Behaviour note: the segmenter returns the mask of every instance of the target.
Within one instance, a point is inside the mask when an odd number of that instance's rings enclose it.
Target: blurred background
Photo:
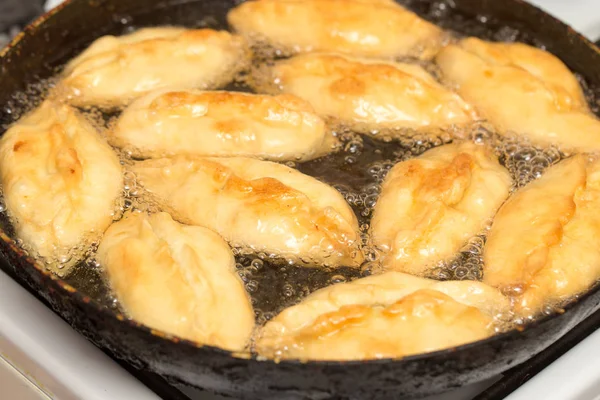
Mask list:
[[[542,8],[571,25],[576,26],[579,31],[594,41],[600,38],[600,0],[528,0],[532,3]],[[20,31],[20,27],[28,22],[34,17],[58,5],[65,0],[0,0],[0,47],[4,46],[12,36],[16,35]]]

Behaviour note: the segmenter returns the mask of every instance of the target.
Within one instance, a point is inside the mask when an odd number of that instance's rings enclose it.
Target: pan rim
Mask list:
[[[481,340],[431,352],[421,353],[404,357],[345,361],[333,360],[270,359],[258,355],[232,351],[206,344],[181,338],[166,332],[146,326],[118,312],[112,310],[72,286],[59,277],[44,268],[42,264],[28,256],[7,234],[4,229],[0,228],[0,238],[6,246],[0,249],[0,253],[7,258],[11,255],[16,255],[32,267],[45,278],[45,284],[49,281],[54,285],[54,289],[82,304],[92,307],[99,315],[116,320],[121,324],[125,324],[162,340],[196,349],[202,348],[242,361],[268,363],[275,365],[305,366],[312,367],[346,367],[395,363],[396,364],[407,364],[456,354],[460,352],[466,352],[475,347],[481,347],[523,334],[567,313],[572,309],[581,305],[585,299],[600,291],[600,280],[591,286],[587,291],[577,296],[566,304],[560,310],[556,310],[525,325],[505,332],[498,333]],[[27,35],[34,35],[38,28],[53,18],[65,8],[84,0],[65,0],[64,2],[43,14],[30,23],[5,46],[0,52],[0,68],[7,58]],[[531,10],[552,20],[569,35],[584,43],[588,49],[600,55],[600,48],[568,25],[542,10],[538,7],[524,0],[511,0]],[[181,3],[181,0],[172,0],[164,3],[162,7],[167,7],[173,4]],[[7,260],[8,264],[14,268],[20,268],[12,263]],[[196,2],[204,0],[188,0],[185,2]]]

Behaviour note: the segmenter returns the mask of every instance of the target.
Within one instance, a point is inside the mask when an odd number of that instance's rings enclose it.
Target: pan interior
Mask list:
[[[0,95],[2,131],[26,111],[37,105],[52,81],[51,77],[60,71],[61,67],[92,41],[103,34],[123,34],[144,26],[169,25],[226,29],[225,16],[233,2],[207,1],[177,1],[157,3],[150,7],[145,1],[130,1],[118,11],[106,11],[111,17],[111,22],[103,24],[101,29],[87,30],[75,40],[71,40],[24,78],[22,87]],[[366,233],[372,210],[385,174],[396,162],[416,156],[433,147],[451,141],[449,134],[419,135],[399,141],[386,142],[359,135],[341,126],[338,131],[344,142],[343,151],[318,160],[292,165],[301,171],[332,185],[343,194],[358,216],[362,231]],[[245,283],[256,311],[257,323],[263,324],[284,308],[296,303],[311,292],[332,283],[348,281],[370,274],[373,263],[366,263],[360,270],[349,268],[327,269],[309,269],[299,266],[292,260],[274,259],[265,254],[240,254],[236,255],[238,271]],[[460,35],[471,35],[490,40],[519,41],[541,47],[547,45],[523,25],[508,25],[488,15],[475,15],[454,5],[454,1],[405,0],[400,2],[427,19]],[[473,128],[472,134],[473,140],[493,141],[500,160],[510,171],[517,188],[532,180],[549,165],[565,156],[555,149],[537,149],[525,143],[510,141],[496,141],[490,127],[482,125]],[[472,239],[456,258],[440,265],[431,274],[438,279],[482,279],[481,250],[486,238],[483,234]],[[100,267],[90,259],[77,266],[64,280],[105,307],[117,310],[119,306],[105,282]],[[593,85],[582,76],[578,76],[594,113],[598,114],[598,103],[600,87]],[[229,90],[251,91],[242,77],[225,88]],[[0,213],[0,228],[14,237],[6,212]],[[126,198],[121,207],[125,209],[140,207],[134,200]],[[538,163],[518,164],[523,157],[542,160]],[[101,119],[106,123],[116,116],[103,114]],[[377,255],[367,251],[367,256],[376,262]],[[425,65],[435,74],[435,66]],[[5,78],[0,78],[0,88],[4,83]],[[52,18],[47,23],[51,28]]]

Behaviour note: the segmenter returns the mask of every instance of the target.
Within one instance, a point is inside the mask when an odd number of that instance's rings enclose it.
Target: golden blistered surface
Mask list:
[[[254,326],[254,313],[243,284],[235,269],[235,261],[230,248],[220,236],[206,228],[183,225],[174,221],[166,212],[149,215],[142,213],[130,213],[109,228],[103,238],[97,253],[98,260],[106,270],[110,284],[125,311],[133,318],[150,327],[174,334],[182,338],[235,351],[242,351],[247,345]]]
[[[453,125],[464,125],[476,119],[476,115],[472,108],[455,93],[441,85],[423,67],[413,64],[396,62],[376,61],[333,54],[312,53],[296,56],[276,63],[271,73],[273,79],[281,88],[283,92],[294,94],[308,101],[320,115],[332,117],[363,132],[385,128],[447,128]],[[391,132],[396,136],[402,136],[402,131]]]
[[[50,265],[65,267],[74,265],[86,250],[84,245],[98,238],[111,223],[117,200],[121,193],[123,181],[120,161],[110,147],[78,112],[68,106],[46,100],[42,105],[10,127],[0,141],[0,172],[4,199],[18,236],[33,253],[48,259]]]
[[[428,151],[419,157],[396,164],[387,175],[371,222],[371,240],[385,255],[384,268],[418,274],[424,273],[438,262],[443,261],[455,254],[469,239],[483,230],[508,196],[511,185],[510,175],[498,162],[492,151],[483,146],[467,142],[441,146]]]
[[[600,150],[600,122],[589,111],[582,90],[573,74],[557,57],[540,49],[518,43],[495,43],[485,42],[475,38],[468,38],[445,48],[437,55],[436,60],[446,80],[455,86],[459,94],[474,106],[479,115],[496,126],[501,134],[522,134],[538,145],[557,145],[566,149],[588,152]]]
[[[545,304],[554,304],[571,298],[587,289],[600,278],[600,251],[596,241],[600,233],[600,162],[587,160],[584,155],[578,155],[552,166],[542,177],[519,190],[500,209],[491,228],[484,253],[484,281],[490,285],[509,290],[517,295],[516,307],[519,314],[527,316],[540,312]]]
[[[383,274],[327,287],[312,294],[296,306],[289,307],[265,325],[256,343],[256,350],[265,357],[329,360],[354,360],[380,358],[392,358],[433,351],[455,346],[489,337],[494,331],[494,318],[509,312],[510,303],[499,291],[480,282],[465,281],[457,282],[440,282],[397,272],[389,272]]]
[[[244,2],[229,12],[228,21],[235,31],[254,41],[265,42],[277,48],[293,52],[328,51],[371,57],[391,58],[401,56],[416,56],[429,59],[441,46],[445,35],[441,29],[399,5],[389,1],[315,0],[296,1],[292,0],[260,0]]]
[[[72,104],[79,106],[117,107],[127,104],[136,98],[156,89],[171,88],[177,89],[188,88],[213,88],[228,82],[245,65],[250,54],[244,39],[226,32],[207,29],[192,30],[174,27],[162,27],[158,28],[145,28],[124,36],[105,36],[96,40],[82,53],[67,64],[56,91],[57,95],[67,97]]]
[[[134,157],[151,158],[185,154],[204,156],[236,156],[259,157],[264,159],[305,161],[322,156],[334,150],[337,140],[327,128],[324,121],[316,115],[310,104],[292,95],[279,95],[275,96],[221,91],[162,91],[154,92],[137,100],[122,113],[115,127],[108,135],[112,145],[127,149]]]
[[[339,192],[327,185],[294,169],[276,163],[240,157],[226,158],[199,158],[180,156],[176,157],[138,162],[131,168],[144,188],[148,191],[177,218],[184,222],[207,227],[220,234],[233,245],[283,256],[294,256],[308,259],[318,265],[360,265],[363,256],[358,252],[358,224],[354,213]]]

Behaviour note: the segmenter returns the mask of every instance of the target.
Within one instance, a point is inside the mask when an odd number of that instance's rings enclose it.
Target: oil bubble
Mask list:
[[[343,283],[347,281],[346,277],[342,275],[335,275],[330,278],[330,282],[333,284]]]

